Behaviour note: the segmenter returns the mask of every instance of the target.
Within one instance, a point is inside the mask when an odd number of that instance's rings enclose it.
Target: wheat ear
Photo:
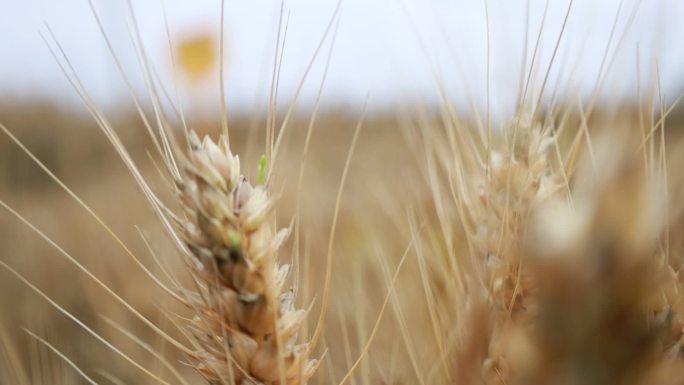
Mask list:
[[[252,186],[241,173],[239,159],[231,153],[226,136],[221,136],[216,144],[206,136],[201,142],[195,133],[189,133],[190,153],[183,163],[181,178],[177,181],[180,201],[186,215],[179,223],[182,237],[192,258],[189,266],[198,291],[188,295],[189,304],[196,314],[187,324],[196,346],[196,353],[191,357],[193,366],[212,384],[248,384],[253,383],[276,384],[305,384],[317,368],[317,360],[308,359],[312,348],[308,343],[296,344],[298,329],[305,319],[306,311],[294,309],[294,295],[292,290],[281,292],[290,266],[279,266],[276,260],[278,250],[288,236],[287,229],[275,230],[273,202],[263,181]]]

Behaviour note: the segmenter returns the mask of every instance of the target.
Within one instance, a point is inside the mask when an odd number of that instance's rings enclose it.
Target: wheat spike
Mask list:
[[[281,292],[289,266],[279,266],[276,260],[278,250],[287,237],[288,230],[275,231],[273,204],[265,184],[252,185],[241,175],[239,158],[231,153],[226,136],[219,137],[218,144],[206,136],[201,142],[195,132],[189,136],[191,151],[183,166],[182,176],[178,183],[180,201],[186,216],[181,225],[181,234],[192,256],[191,272],[198,284],[198,293],[189,296],[190,305],[196,313],[188,326],[198,348],[191,358],[193,366],[211,383],[225,383],[304,384],[311,377],[317,366],[317,361],[309,359],[311,348],[308,343],[296,344],[298,330],[305,319],[306,311],[294,309],[293,291]]]
[[[679,294],[682,290],[680,236],[681,211],[674,210],[666,190],[681,191],[682,177],[677,171],[668,176],[656,168],[645,170],[640,164],[639,140],[632,131],[611,127],[595,133],[595,140],[581,156],[576,171],[568,180],[566,164],[553,163],[552,148],[561,146],[551,133],[557,131],[538,123],[532,125],[523,118],[499,142],[492,145],[490,170],[481,165],[463,169],[471,180],[481,180],[479,186],[465,186],[459,200],[467,203],[467,218],[475,224],[470,240],[475,254],[471,276],[481,280],[467,286],[460,324],[461,337],[454,362],[457,384],[622,384],[675,383],[682,368],[683,318]]]

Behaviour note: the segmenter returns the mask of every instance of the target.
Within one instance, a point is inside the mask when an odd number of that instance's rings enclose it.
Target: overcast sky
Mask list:
[[[488,4],[492,106],[506,112],[519,89],[520,69],[526,55],[528,67],[546,2],[539,0],[526,0],[385,0],[344,0],[323,99],[324,105],[361,105],[368,94],[371,105],[381,107],[409,103],[438,101],[440,83],[456,103],[465,103],[471,98],[482,105],[487,91],[487,20],[485,8]],[[126,99],[126,90],[85,0],[0,0],[0,95],[27,98],[38,94],[67,102],[77,99],[40,36],[49,24],[90,92],[100,104],[115,104]],[[637,67],[644,83],[653,78],[657,61],[665,91],[671,97],[681,91],[684,74],[684,2],[677,0],[624,0],[605,68],[610,75],[603,89],[612,96],[636,94]],[[233,109],[244,109],[264,104],[268,96],[280,2],[261,0],[226,0],[226,83],[229,102]],[[557,85],[588,94],[596,82],[620,0],[575,0],[547,87],[548,96]],[[148,0],[132,1],[148,55],[164,84],[171,85],[172,74],[163,16],[166,8],[173,42],[196,33],[219,34],[220,0]],[[288,24],[280,87],[281,101],[289,100],[333,14],[337,0],[290,0],[283,3]],[[131,20],[125,0],[93,0],[122,62],[136,87],[143,93],[144,83],[129,35]],[[540,46],[535,85],[538,89],[553,52],[568,4],[567,0],[550,0]],[[179,83],[184,105],[213,105],[218,99],[216,76],[200,86],[189,87],[185,81]],[[311,104],[321,78],[330,42],[330,36],[304,87],[301,105]],[[526,30],[530,42],[525,53]]]

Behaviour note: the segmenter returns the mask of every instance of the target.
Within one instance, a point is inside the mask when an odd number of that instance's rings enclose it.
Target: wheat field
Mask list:
[[[584,384],[681,384],[684,377],[684,202],[683,142],[684,118],[677,94],[665,97],[657,59],[650,78],[640,80],[631,100],[622,97],[600,78],[588,96],[559,86],[547,77],[554,68],[572,66],[555,53],[563,44],[565,22],[572,16],[570,0],[565,20],[553,29],[530,24],[529,55],[523,65],[512,113],[493,111],[489,96],[495,87],[486,68],[485,104],[454,102],[438,85],[436,102],[412,103],[394,108],[343,106],[321,102],[340,15],[335,8],[311,60],[325,66],[324,76],[313,80],[320,92],[309,106],[275,106],[278,73],[275,69],[265,111],[233,111],[221,90],[217,106],[190,114],[173,101],[174,86],[159,79],[143,50],[139,68],[121,68],[124,74],[140,70],[148,87],[117,107],[100,106],[92,98],[56,37],[47,44],[82,103],[78,108],[46,98],[0,99],[0,241],[0,384]],[[175,65],[191,79],[222,68],[223,52],[210,40],[191,40],[179,44]],[[607,48],[604,56],[589,61],[602,70],[619,56]],[[544,37],[558,43],[552,52],[538,53],[534,44]],[[288,58],[276,49],[274,63]],[[609,41],[620,42],[620,30]]]

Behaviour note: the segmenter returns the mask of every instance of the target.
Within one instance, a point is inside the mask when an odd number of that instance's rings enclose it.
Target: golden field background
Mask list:
[[[316,352],[328,351],[314,383],[335,383],[346,373],[368,339],[388,290],[387,269],[392,273],[411,240],[408,218],[418,211],[430,238],[431,224],[438,221],[426,177],[423,150],[415,147],[412,134],[417,126],[442,131],[438,109],[417,109],[410,114],[367,113],[343,192],[334,245],[332,291],[323,343]],[[61,109],[48,102],[0,103],[0,120],[107,224],[152,271],[161,277],[150,251],[183,278],[181,261],[135,183],[92,119],[76,109]],[[0,138],[0,199],[21,214],[144,315],[179,337],[170,319],[189,315],[188,310],[165,295],[93,218],[34,164],[6,135]],[[280,257],[283,261],[299,254],[298,273],[292,275],[291,282],[299,277],[298,304],[305,309],[313,301],[308,331],[315,327],[335,201],[354,128],[362,114],[343,109],[318,112],[306,161],[301,192],[297,187],[305,139],[312,112],[299,111],[290,123],[282,156],[277,162],[275,187],[279,225],[287,226],[295,215],[300,219],[300,232],[292,236]],[[25,328],[43,337],[104,383],[152,383],[143,374],[71,321],[16,278],[3,270],[0,274],[0,321],[3,349],[0,362],[0,383],[12,384],[24,377],[34,384],[74,384],[83,382],[70,367],[24,332]],[[5,209],[0,214],[1,257],[64,308],[151,371],[167,379],[170,373],[150,354],[110,324],[109,319],[163,354],[171,363],[190,378],[196,376],[189,367],[178,363],[184,359],[74,266],[52,246]],[[429,323],[415,250],[410,255],[397,280],[395,292],[368,353],[352,378],[352,383],[398,384],[418,381],[407,363],[412,359],[427,373],[436,370],[431,358],[439,355]],[[138,116],[123,108],[108,115],[148,181],[162,197],[173,198],[149,156],[152,145]],[[248,177],[254,177],[259,156],[263,153],[265,117],[240,116],[229,119],[232,144]],[[636,119],[637,107],[598,109],[588,126],[593,127]],[[216,115],[189,122],[197,131],[215,136],[221,123]],[[684,129],[684,113],[679,109],[666,119],[669,138],[679,137]],[[399,339],[401,327],[409,328],[410,342]],[[575,112],[569,120],[580,120]],[[415,357],[408,357],[408,345]],[[26,373],[14,373],[21,366]]]
[[[217,83],[227,83],[227,100],[241,102],[243,107],[227,105],[231,148],[248,180],[257,181],[260,157],[267,152],[267,125],[285,133],[280,154],[267,162],[273,173],[267,189],[275,201],[277,226],[294,230],[278,254],[279,262],[295,264],[284,287],[296,289],[296,308],[309,310],[298,344],[311,338],[324,302],[329,301],[322,338],[311,355],[322,360],[311,384],[344,384],[571,385],[617,385],[684,384],[676,375],[684,371],[684,140],[684,108],[668,104],[681,97],[673,64],[678,52],[663,52],[663,62],[648,57],[662,47],[673,47],[671,36],[658,40],[677,14],[661,16],[663,31],[653,31],[655,12],[671,2],[639,10],[640,2],[617,5],[613,29],[592,1],[577,5],[577,15],[564,5],[527,2],[526,7],[490,7],[484,1],[481,17],[457,26],[447,8],[468,19],[467,6],[451,8],[443,3],[445,35],[437,39],[431,23],[414,25],[421,50],[402,39],[410,27],[398,24],[375,28],[365,18],[389,21],[397,10],[379,6],[346,25],[331,7],[327,32],[288,20],[271,20],[273,47],[237,27],[236,16],[257,25],[256,15],[227,10],[226,31],[216,23],[178,31],[167,25],[164,42],[156,41],[152,20],[123,52],[119,46],[131,24],[112,8],[98,9],[106,27],[119,26],[111,35],[116,46],[86,55],[86,39],[67,42],[64,56],[55,55],[59,65],[73,66],[73,80],[111,85],[104,100],[119,102],[102,109],[153,192],[175,213],[182,213],[175,188],[133,102],[122,102],[120,91],[147,83],[147,91],[166,93],[172,77],[190,129],[217,139],[222,124]],[[184,345],[195,313],[163,291],[145,269],[165,285],[193,290],[190,250],[182,256],[128,169],[85,106],[28,95],[0,97],[0,123],[13,134],[0,133],[0,385],[87,384],[87,375],[100,384],[209,384],[196,372],[191,361],[131,313],[128,305]],[[264,88],[273,75],[273,117],[248,105],[239,81],[260,73],[257,64],[262,66]],[[180,118],[165,97],[141,96],[145,117],[155,126],[154,102],[158,102],[180,142],[184,139]],[[373,83],[371,56],[398,79],[371,91],[369,111],[354,106],[364,87]],[[76,200],[11,139],[12,134],[77,196]],[[268,60],[246,66],[242,54],[261,45]],[[114,52],[122,61],[121,82],[113,65],[92,64]],[[337,97],[316,107],[308,100],[320,80],[320,93]],[[393,63],[372,45],[396,47],[402,63]],[[330,297],[323,298],[328,253],[332,256]],[[248,329],[219,310],[224,334],[231,327]],[[232,340],[214,333],[214,345],[233,351]],[[418,78],[436,83],[433,95],[422,95]],[[282,100],[294,90],[296,107],[291,117]],[[292,72],[300,76],[314,48],[316,54],[298,87]],[[46,45],[61,51],[59,30]],[[90,37],[86,24],[65,31]],[[238,43],[248,34],[253,41],[240,51]],[[403,64],[416,78],[399,78]],[[552,211],[558,202],[569,204],[566,211]],[[68,27],[75,12],[60,19]],[[385,45],[380,35],[397,35]],[[638,154],[625,155],[634,144]]]

